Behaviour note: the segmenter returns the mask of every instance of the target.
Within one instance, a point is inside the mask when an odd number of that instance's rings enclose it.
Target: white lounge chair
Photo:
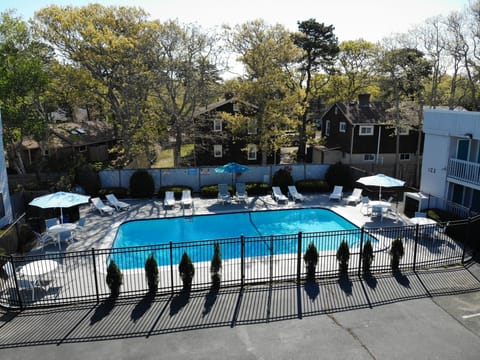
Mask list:
[[[236,197],[238,202],[242,202],[246,203],[248,199],[248,195],[246,189],[245,183],[236,183]]]
[[[288,203],[288,199],[282,192],[279,186],[273,186],[272,189],[272,196],[274,200],[278,203],[282,202],[287,203]]]
[[[172,191],[167,191],[165,192],[164,203],[164,207],[169,207],[173,208],[174,207],[176,202],[175,201],[174,192]]]
[[[229,192],[227,184],[218,184],[218,197],[217,195],[218,200],[222,202],[223,204],[227,203],[231,203],[232,198]]]
[[[345,201],[348,205],[349,203],[353,203],[356,205],[361,202],[362,198],[362,192],[363,190],[359,188],[354,188],[352,194],[345,198]]]
[[[337,184],[334,188],[333,192],[329,195],[329,200],[341,200],[343,196],[343,186],[339,186]]]
[[[110,205],[114,207],[118,211],[122,210],[126,210],[131,206],[128,203],[118,200],[114,194],[107,194],[106,197],[107,200]]]
[[[105,214],[114,214],[112,213],[116,210],[114,208],[110,206],[103,203],[103,201],[98,197],[94,197],[96,198],[91,198],[92,205],[99,211],[101,215]]]
[[[288,187],[288,196],[294,201],[304,201],[305,199],[304,195],[298,192],[295,185],[291,185],[289,186]]]
[[[182,191],[182,195],[181,202],[182,208],[191,207],[193,206],[193,201],[191,195],[191,191],[189,190],[184,190]]]

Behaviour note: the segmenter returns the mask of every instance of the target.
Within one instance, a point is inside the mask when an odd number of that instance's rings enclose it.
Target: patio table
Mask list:
[[[62,224],[57,224],[52,226],[48,228],[47,232],[53,234],[56,239],[60,250],[61,248],[61,234],[66,232],[70,232],[74,231],[77,227],[78,226],[74,223],[60,223]]]

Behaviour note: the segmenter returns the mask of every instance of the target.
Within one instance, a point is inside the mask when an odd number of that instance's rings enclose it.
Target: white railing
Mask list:
[[[476,185],[480,185],[480,163],[470,162],[468,161],[451,158],[448,163],[447,174],[448,177],[471,183]]]

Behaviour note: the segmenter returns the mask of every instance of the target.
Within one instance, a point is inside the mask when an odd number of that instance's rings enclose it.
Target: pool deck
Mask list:
[[[125,211],[116,212],[112,215],[100,215],[99,212],[87,205],[80,208],[80,215],[86,218],[85,230],[75,234],[78,241],[69,244],[62,244],[67,251],[78,251],[92,249],[105,249],[111,247],[118,226],[123,222],[136,219],[148,219],[209,214],[214,214],[232,212],[272,210],[308,207],[319,207],[330,209],[360,227],[377,227],[400,226],[405,223],[405,217],[402,213],[403,204],[394,204],[393,208],[397,207],[398,218],[384,217],[382,221],[363,214],[361,210],[361,205],[346,204],[344,201],[328,200],[328,194],[305,194],[305,199],[302,203],[290,201],[286,204],[282,203],[277,204],[270,195],[250,197],[245,204],[234,201],[229,204],[224,204],[215,199],[208,199],[193,197],[194,208],[182,209],[178,201],[174,208],[164,209],[162,200],[158,199],[151,200],[121,199],[130,204],[130,208]],[[52,245],[52,250],[56,245]]]
[[[367,280],[355,276],[343,282],[336,279],[320,279],[314,284],[277,283],[234,288],[221,288],[217,293],[207,289],[187,295],[181,294],[158,296],[153,299],[120,299],[115,303],[106,301],[95,304],[78,304],[70,306],[11,312],[0,310],[0,356],[1,360],[18,359],[28,360],[59,359],[81,360],[114,359],[356,359],[477,359],[480,352],[480,265],[474,261],[463,266],[407,272],[397,276],[382,273]],[[131,205],[130,210],[104,217],[86,207],[81,208],[81,215],[87,218],[86,230],[78,235],[78,241],[68,245],[67,251],[108,247],[109,236],[121,222],[132,219],[183,215],[181,208],[165,211],[160,201],[127,200]],[[222,212],[320,206],[332,209],[359,226],[373,227],[398,225],[402,218],[374,222],[360,213],[360,207],[330,202],[327,195],[308,195],[304,204],[277,205],[268,197],[252,198],[246,206],[236,204],[222,205],[213,200],[195,199],[195,214]]]

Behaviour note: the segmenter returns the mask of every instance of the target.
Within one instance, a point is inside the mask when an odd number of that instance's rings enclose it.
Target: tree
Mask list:
[[[379,50],[378,46],[361,39],[359,40],[342,42],[339,47],[340,51],[335,65],[336,71],[331,77],[329,85],[332,102],[337,101],[343,101],[348,102],[356,100],[358,94],[363,93],[376,94],[378,90],[375,84],[375,76],[376,72],[375,63]]]
[[[424,87],[423,80],[431,74],[431,64],[428,60],[424,59],[424,54],[420,51],[416,49],[406,48],[395,48],[391,50],[385,49],[379,63],[379,67],[384,76],[382,80],[386,95],[393,99],[394,104],[393,109],[393,123],[392,125],[395,129],[396,143],[395,176],[399,177],[399,166],[400,132],[408,126],[401,123],[401,114],[400,101],[403,99],[414,99],[417,105],[417,111],[418,121],[417,128],[419,135],[419,139],[417,149],[417,159],[419,158],[421,139],[421,125],[423,121]],[[417,176],[419,175],[419,171],[417,171]]]
[[[42,145],[48,134],[47,122],[45,116],[45,104],[42,98],[46,90],[49,81],[48,70],[52,55],[50,49],[40,42],[34,39],[26,23],[17,18],[11,13],[1,13],[0,21],[0,102],[4,127],[5,143],[11,145],[7,147],[9,161],[18,173],[25,173],[26,169],[19,152],[19,148],[25,136],[29,135],[38,140]]]
[[[181,26],[177,21],[169,21],[164,24],[160,24],[156,33],[153,47],[151,48],[153,69],[155,97],[161,105],[158,110],[161,117],[165,119],[175,139],[174,152],[174,166],[179,165],[181,147],[184,141],[184,136],[192,136],[193,124],[193,118],[196,108],[206,104],[220,79],[216,61],[216,38],[201,32],[200,28],[192,25]]]
[[[52,45],[65,62],[85,70],[96,82],[92,90],[108,104],[108,118],[113,124],[119,148],[124,155],[123,161],[116,165],[123,166],[127,164],[133,159],[141,155],[151,159],[153,145],[157,140],[162,124],[155,115],[153,109],[155,104],[150,97],[153,81],[151,74],[151,63],[148,56],[154,45],[154,38],[153,34],[157,27],[156,23],[148,21],[146,13],[142,9],[127,7],[105,7],[98,4],[93,4],[79,8],[70,6],[51,6],[36,13],[34,20],[35,31]]]
[[[255,136],[250,137],[251,141],[257,144],[262,157],[262,164],[267,164],[267,155],[273,153],[278,149],[277,140],[279,135],[283,132],[292,128],[295,120],[302,111],[299,105],[300,93],[288,86],[292,81],[292,66],[299,53],[291,38],[290,34],[282,25],[267,26],[263,20],[255,20],[232,28],[227,28],[227,41],[231,49],[239,55],[238,59],[245,67],[245,77],[229,82],[230,88],[239,99],[257,105],[255,116],[257,131]],[[245,125],[241,117],[227,117],[233,132],[239,134]]]
[[[331,25],[327,26],[322,23],[318,23],[315,19],[311,19],[297,23],[299,32],[293,36],[293,40],[296,46],[302,50],[302,53],[298,60],[301,74],[298,86],[304,90],[302,102],[303,107],[299,129],[299,146],[297,154],[297,159],[303,161],[306,153],[307,133],[307,127],[309,108],[312,92],[312,77],[314,72],[321,70],[328,74],[332,73],[335,58],[339,52],[338,41],[333,32],[335,28]]]

